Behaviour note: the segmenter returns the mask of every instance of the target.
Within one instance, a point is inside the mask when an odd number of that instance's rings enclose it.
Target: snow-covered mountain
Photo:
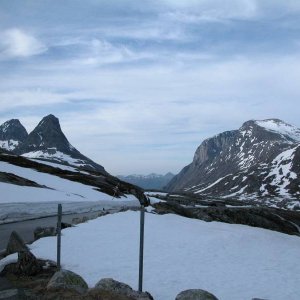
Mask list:
[[[3,123],[0,127],[0,148],[4,149],[8,151],[12,151],[21,146],[28,136],[28,134],[26,130],[23,126],[18,119],[13,119]]]
[[[286,123],[277,119],[266,119],[268,120],[256,121],[253,120],[245,122],[239,130],[227,131],[205,140],[201,144],[196,151],[194,157],[193,162],[189,165],[183,168],[181,172],[173,178],[167,187],[167,191],[182,191],[191,192],[199,195],[229,197],[244,198],[269,197],[300,198],[300,129]]]
[[[170,172],[164,175],[163,175],[152,173],[148,175],[139,175],[135,174],[126,176],[118,175],[117,177],[122,180],[131,183],[140,187],[144,189],[151,189],[162,190],[170,181],[174,176],[174,174],[170,173]]]
[[[71,145],[62,131],[60,125],[58,118],[50,114],[42,119],[41,121],[32,132],[28,136],[26,129],[21,124],[19,120],[10,120],[1,125],[0,130],[0,147],[11,152],[28,158],[48,161],[77,167],[81,169],[106,173],[105,169],[100,165],[94,162],[79,152],[76,148]]]

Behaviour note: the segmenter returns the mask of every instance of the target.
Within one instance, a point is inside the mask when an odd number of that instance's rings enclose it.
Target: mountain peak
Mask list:
[[[179,190],[204,195],[227,197],[251,197],[278,196],[283,196],[287,195],[299,198],[300,192],[298,181],[299,181],[299,170],[297,169],[300,150],[300,129],[281,120],[277,119],[267,119],[263,120],[250,120],[244,123],[240,129],[222,133],[218,135],[203,141],[196,151],[192,163],[182,169],[180,173],[174,177],[168,185],[166,189],[171,192]]]
[[[61,131],[60,123],[58,118],[51,114],[50,114],[46,116],[39,122],[39,123],[35,129],[38,129],[42,127],[48,127],[50,126],[56,128]]]
[[[22,143],[24,142],[28,135],[27,131],[18,119],[12,119],[8,121],[7,121],[0,126],[0,148],[3,148],[7,150],[12,151]]]
[[[296,141],[300,141],[300,129],[283,121],[279,119],[267,119],[265,120],[255,121],[255,124],[266,130],[271,132],[280,134],[280,135],[292,140]]]
[[[52,114],[49,114],[43,118],[30,134],[22,146],[18,151],[22,156],[30,158],[47,160],[75,166],[95,171],[106,172],[104,168],[83,155],[75,148],[71,145],[61,129],[59,119]]]

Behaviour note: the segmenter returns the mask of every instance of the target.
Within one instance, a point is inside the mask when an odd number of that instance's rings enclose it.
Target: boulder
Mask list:
[[[22,251],[26,251],[29,250],[22,238],[19,235],[16,231],[12,231],[11,235],[8,242],[6,249],[6,253],[7,255],[18,252]]]
[[[36,275],[42,271],[42,266],[41,264],[32,253],[28,250],[26,251],[22,251],[18,252],[18,260],[15,269],[15,274],[28,276],[32,276]]]
[[[191,289],[180,292],[178,295],[177,295],[175,300],[218,300],[215,296],[208,292],[204,290],[200,289]]]
[[[111,278],[104,278],[99,281],[94,288],[95,290],[108,291],[118,295],[123,295],[136,300],[153,300],[153,297],[147,292],[139,292],[134,290],[128,285],[124,283],[120,282],[117,281]]]
[[[47,286],[47,290],[68,290],[75,291],[80,294],[82,294],[86,293],[88,289],[88,285],[87,284],[82,277],[75,273],[68,270],[62,270],[64,269],[61,270],[56,272],[50,280]]]

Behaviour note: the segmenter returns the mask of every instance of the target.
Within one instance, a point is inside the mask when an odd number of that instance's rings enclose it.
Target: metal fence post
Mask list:
[[[60,270],[61,268],[61,230],[62,212],[62,205],[60,204],[58,204],[58,211],[57,228],[57,269]]]
[[[143,205],[141,206],[140,217],[140,241],[139,260],[139,292],[142,292],[143,284],[143,265],[144,247],[144,232],[145,214],[145,209]]]

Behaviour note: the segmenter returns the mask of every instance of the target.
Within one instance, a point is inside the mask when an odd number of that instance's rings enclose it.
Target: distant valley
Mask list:
[[[175,175],[170,172],[164,175],[163,175],[152,173],[148,175],[130,175],[126,176],[118,175],[117,177],[122,180],[138,186],[146,190],[163,190],[165,187]]]

